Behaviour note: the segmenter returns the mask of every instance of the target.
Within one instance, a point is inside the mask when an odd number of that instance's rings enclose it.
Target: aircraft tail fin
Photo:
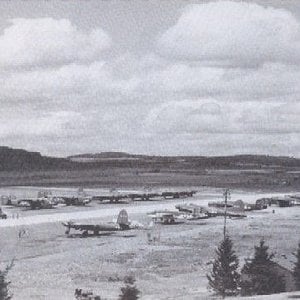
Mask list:
[[[117,222],[122,230],[128,229],[129,227],[129,220],[127,211],[124,209],[120,211],[119,216],[118,214]]]

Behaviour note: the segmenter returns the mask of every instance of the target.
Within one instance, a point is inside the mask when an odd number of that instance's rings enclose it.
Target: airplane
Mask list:
[[[82,232],[82,236],[86,237],[90,234],[88,233],[91,232],[95,235],[100,235],[98,234],[107,232],[105,233],[111,234],[117,231],[123,231],[127,230],[136,229],[141,227],[129,221],[127,211],[124,209],[119,212],[119,214],[116,223],[112,222],[108,223],[88,224],[88,223],[83,224],[77,223],[71,221],[67,222],[62,222],[62,225],[66,227],[67,229],[65,233],[68,235],[70,234],[70,230],[73,229],[78,230]]]
[[[228,207],[225,213],[225,208],[218,208],[214,210],[211,210],[210,214],[212,215],[219,216],[225,216],[225,214],[231,219],[240,219],[245,218],[247,217],[245,213],[244,209],[243,209],[236,207],[230,207],[229,209]]]
[[[187,213],[186,214],[186,218],[189,219],[204,219],[215,216],[213,215],[211,215],[209,209],[203,206],[198,205],[191,203],[187,204],[179,204],[174,207],[181,212]]]
[[[177,211],[163,210],[158,210],[148,213],[147,215],[152,218],[155,223],[160,223],[165,225],[167,224],[171,224],[182,223],[182,219],[180,222],[180,215],[182,215],[183,214]]]
[[[195,210],[200,210],[202,212],[206,212],[209,210],[206,207],[198,205],[191,203],[187,203],[189,204],[179,204],[175,206],[175,208],[182,212],[191,213],[191,214],[195,212]]]
[[[84,206],[91,202],[92,198],[93,197],[88,196],[84,191],[83,188],[79,188],[77,192],[77,196],[67,197],[62,197],[63,201],[67,206],[72,206],[70,205],[77,206]]]
[[[67,206],[72,206],[70,205],[77,206],[84,206],[90,203],[92,199],[89,197],[62,197],[63,201]]]
[[[263,203],[265,202],[261,202],[258,200],[253,204],[247,203],[241,200],[237,200],[235,201],[228,201],[227,204],[227,208],[237,208],[241,209],[245,211],[249,211],[266,209],[268,207]],[[209,202],[208,205],[210,207],[220,208],[224,209],[225,207],[225,202],[223,201],[219,201],[221,202]]]
[[[36,198],[29,198],[21,199],[17,200],[16,205],[22,207],[32,209],[32,210],[37,209],[50,209],[59,204],[62,200],[61,198],[52,196],[51,192],[45,191],[39,191]]]
[[[133,194],[128,194],[128,197],[133,201],[138,200],[142,201],[146,201],[155,200],[152,198],[156,198],[161,196],[160,194],[156,193],[140,193],[142,194],[136,193],[131,193]]]
[[[202,213],[203,217],[201,218],[207,218],[211,217],[224,216],[225,214],[225,207],[206,207],[191,203],[189,204],[180,204],[175,206],[179,211],[186,212],[193,215],[197,216],[198,213],[199,217],[200,219]],[[246,217],[244,210],[242,207],[227,207],[226,214],[229,218],[242,218]]]
[[[36,209],[52,209],[55,204],[51,202],[51,200],[46,198],[44,199],[22,199],[18,201],[18,206],[31,209],[33,210]]]
[[[99,196],[94,196],[93,195],[92,200],[96,200],[101,202],[108,201],[110,202],[108,203],[115,203],[124,202],[128,202],[128,197],[127,195],[123,195],[119,194],[121,195],[115,195]],[[126,199],[124,200],[126,201],[122,201],[122,200]]]
[[[193,195],[197,192],[195,191],[183,191],[179,192],[164,192],[160,195],[165,199],[176,199],[180,198],[193,197]]]

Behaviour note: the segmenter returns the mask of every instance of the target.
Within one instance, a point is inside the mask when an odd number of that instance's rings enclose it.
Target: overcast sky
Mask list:
[[[163,155],[206,155],[259,154],[300,156],[300,0],[288,1],[188,1],[114,0],[9,1],[1,0],[0,5],[0,144],[40,152],[46,155],[63,156],[80,153],[110,151]]]

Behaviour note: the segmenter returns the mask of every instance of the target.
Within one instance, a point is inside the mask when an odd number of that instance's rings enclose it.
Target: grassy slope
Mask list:
[[[259,155],[245,155],[222,157],[167,157],[134,155],[119,153],[90,154],[77,156],[66,159],[42,156],[38,153],[4,147],[0,147],[0,186],[15,185],[29,185],[76,186],[80,185],[89,186],[109,186],[113,187],[120,186],[192,186],[199,186],[204,185],[220,187],[242,188],[287,189],[300,187],[300,159],[285,157],[275,157]],[[88,158],[88,162],[77,162],[85,158]]]

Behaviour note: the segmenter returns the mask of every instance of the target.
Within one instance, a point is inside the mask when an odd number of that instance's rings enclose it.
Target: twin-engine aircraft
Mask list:
[[[82,232],[82,236],[86,237],[87,236],[88,236],[90,231],[91,233],[95,235],[99,235],[101,233],[112,233],[118,231],[123,231],[127,230],[136,229],[138,226],[132,224],[129,220],[127,211],[125,209],[121,210],[118,216],[117,221],[116,223],[110,222],[111,223],[106,223],[90,224],[86,223],[82,224],[73,222],[71,221],[64,223],[65,222],[62,223],[67,229],[65,233],[69,236],[71,228],[72,229],[77,230]]]
[[[92,197],[87,194],[83,189],[82,187],[80,188],[79,188],[77,192],[77,196],[67,197],[66,196],[62,197],[64,203],[68,206],[84,206],[90,203],[92,199]]]
[[[19,200],[18,205],[18,206],[34,210],[35,209],[49,209],[53,208],[56,204],[50,199],[46,198],[40,199],[25,199]]]
[[[203,214],[207,216],[208,218],[211,217],[224,216],[225,214],[230,218],[244,218],[246,217],[245,210],[243,206],[238,206],[232,207],[234,206],[228,207],[225,211],[225,207],[206,207],[191,203],[189,204],[182,204],[176,205],[176,207],[179,211],[184,212],[197,216],[197,214]]]
[[[180,212],[176,211],[164,210],[157,210],[147,214],[148,216],[152,218],[152,219],[155,223],[168,224],[175,224],[183,222],[179,220]]]
[[[39,191],[36,198],[28,198],[17,200],[17,204],[15,205],[22,207],[30,209],[50,209],[62,202],[62,200],[60,197],[56,197],[52,196],[51,192],[45,191]]]

